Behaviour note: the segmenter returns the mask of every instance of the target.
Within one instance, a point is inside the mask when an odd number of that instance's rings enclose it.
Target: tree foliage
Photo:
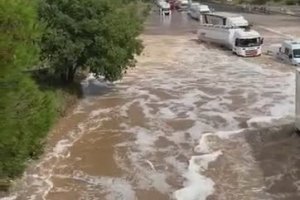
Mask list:
[[[75,74],[77,70],[88,68],[90,72],[94,73],[99,76],[102,75],[108,80],[113,81],[121,78],[124,71],[130,66],[134,66],[134,56],[142,51],[142,43],[136,38],[142,30],[142,18],[139,13],[139,7],[135,0],[42,0],[39,8],[39,14],[41,21],[47,25],[47,30],[43,35],[41,45],[42,59],[48,62],[56,75],[60,76],[64,81],[72,82]]]
[[[55,76],[53,80],[58,76],[67,81],[72,82],[76,71],[87,68],[97,75],[101,75],[112,81],[121,78],[124,71],[129,67],[134,65],[134,56],[142,51],[142,42],[136,38],[142,30],[144,10],[139,8],[139,0],[14,0],[0,0],[0,59],[1,63],[0,76],[0,178],[14,178],[22,173],[27,160],[35,157],[41,150],[42,142],[55,118],[58,100],[52,92],[41,90],[41,85],[38,86],[28,73],[23,72],[41,62],[49,65]]]
[[[0,163],[0,178],[10,177],[14,177],[21,174],[24,168],[26,160],[36,155],[40,147],[42,139],[51,124],[54,115],[51,95],[46,93],[42,93],[30,77],[23,72],[26,68],[35,65],[38,60],[38,48],[34,41],[38,38],[42,30],[38,24],[37,12],[35,1],[13,0],[0,0],[0,60],[1,64],[0,73]]]

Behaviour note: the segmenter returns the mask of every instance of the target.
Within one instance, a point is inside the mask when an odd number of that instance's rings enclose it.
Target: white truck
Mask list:
[[[219,44],[228,48],[232,50],[232,52],[240,56],[247,57],[254,56],[258,56],[262,54],[262,49],[263,39],[258,32],[245,28],[236,27],[219,25],[207,24],[202,24],[199,28],[197,35],[199,40]]]
[[[164,16],[172,14],[171,13],[171,7],[169,3],[165,1],[159,1],[158,3],[160,14]]]
[[[281,59],[294,65],[300,65],[300,39],[298,40],[290,40],[284,41],[281,45],[277,54],[277,56]]]
[[[244,28],[249,26],[249,22],[242,16],[237,14],[222,12],[215,12],[213,13],[203,13],[202,16],[202,23],[205,24],[221,25],[226,26],[232,26],[237,27]]]
[[[195,2],[197,3],[192,3],[189,8],[188,10],[188,14],[193,18],[199,20],[201,20],[201,15],[206,13],[210,13],[210,10],[208,6],[207,5],[203,5],[199,3]]]
[[[184,10],[188,9],[189,5],[189,0],[177,0],[175,4],[176,4],[176,8],[180,10]]]

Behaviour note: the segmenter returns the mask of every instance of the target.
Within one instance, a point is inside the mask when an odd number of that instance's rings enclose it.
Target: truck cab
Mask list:
[[[259,33],[253,30],[248,30],[240,29],[235,31],[233,39],[234,39],[233,52],[236,53],[236,54],[244,57],[259,56],[261,55],[262,51],[263,38],[261,37]]]
[[[277,56],[281,59],[294,65],[300,65],[300,40],[296,41],[290,40],[292,41],[284,41],[278,51]]]
[[[161,1],[159,6],[160,12],[160,14],[164,16],[169,15],[171,15],[171,7],[169,3],[164,1]]]

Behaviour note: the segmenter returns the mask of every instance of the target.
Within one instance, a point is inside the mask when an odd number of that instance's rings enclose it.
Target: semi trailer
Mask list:
[[[243,28],[245,28],[249,26],[249,23],[242,15],[224,12],[215,12],[211,13],[203,13],[202,16],[202,23],[205,24],[221,25],[226,26],[233,26]]]
[[[215,43],[228,48],[234,53],[240,56],[247,57],[253,56],[257,56],[261,55],[262,51],[263,38],[261,36],[257,31],[246,28],[235,27],[229,26],[220,25],[206,24],[201,24],[198,30],[197,35],[199,40],[207,42]]]

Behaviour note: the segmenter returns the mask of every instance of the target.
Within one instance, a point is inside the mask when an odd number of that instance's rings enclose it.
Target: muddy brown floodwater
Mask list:
[[[299,138],[293,135],[292,125],[294,109],[294,68],[274,62],[270,65],[257,63],[255,58],[247,59],[239,58],[222,49],[196,42],[194,33],[198,23],[191,20],[183,13],[174,13],[173,18],[161,19],[155,11],[147,23],[145,33],[141,36],[145,45],[145,50],[138,60],[136,68],[129,70],[123,80],[113,83],[107,83],[90,76],[82,84],[85,96],[74,111],[59,122],[51,134],[48,147],[44,156],[29,168],[8,199],[33,200],[153,200],[179,199],[183,200],[222,199],[230,200],[269,199],[300,199],[299,143]]]

